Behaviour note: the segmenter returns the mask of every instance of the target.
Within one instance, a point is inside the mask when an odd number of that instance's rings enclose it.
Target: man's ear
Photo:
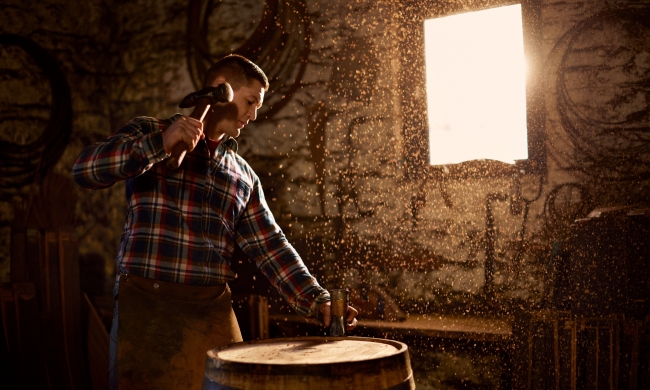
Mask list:
[[[215,86],[218,85],[222,84],[228,81],[226,79],[224,76],[218,76],[212,84]]]

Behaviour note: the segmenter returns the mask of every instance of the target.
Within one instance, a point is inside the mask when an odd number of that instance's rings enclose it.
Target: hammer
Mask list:
[[[195,92],[189,94],[180,102],[179,107],[182,108],[194,107],[202,99],[207,99],[208,103],[200,116],[195,111],[189,116],[202,122],[211,106],[217,103],[224,103],[231,102],[234,94],[231,86],[227,82],[214,87],[207,87]],[[190,147],[184,142],[179,142],[173,147],[171,155],[166,161],[166,164],[169,169],[178,169]]]

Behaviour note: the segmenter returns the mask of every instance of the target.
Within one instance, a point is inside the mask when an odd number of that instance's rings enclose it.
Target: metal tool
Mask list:
[[[182,108],[194,107],[201,99],[207,99],[208,103],[201,114],[194,112],[189,116],[202,122],[211,106],[217,103],[226,103],[232,101],[234,94],[231,86],[227,82],[214,87],[207,87],[195,92],[189,94],[180,102],[179,107]],[[190,148],[185,142],[178,142],[173,148],[171,155],[166,161],[167,167],[171,169],[178,169],[180,166],[187,152]]]
[[[349,289],[335,289],[329,290],[331,301],[331,315],[330,336],[346,336],[345,324],[349,303]]]

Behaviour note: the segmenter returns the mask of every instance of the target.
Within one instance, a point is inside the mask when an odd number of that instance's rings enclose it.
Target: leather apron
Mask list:
[[[130,275],[121,275],[118,296],[119,301],[117,363],[117,372],[120,390],[139,389],[201,389],[207,350],[243,340],[231,303],[231,294],[228,285],[200,287],[166,282]]]

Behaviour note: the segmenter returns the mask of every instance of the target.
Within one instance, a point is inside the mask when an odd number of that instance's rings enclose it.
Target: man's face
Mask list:
[[[213,105],[204,121],[204,131],[207,136],[212,139],[219,139],[224,133],[234,138],[238,137],[242,128],[257,117],[257,111],[262,105],[264,97],[264,87],[258,80],[252,80],[249,85],[245,85],[234,91],[233,100],[229,103]],[[217,79],[213,84],[214,87],[223,82],[223,79]]]

